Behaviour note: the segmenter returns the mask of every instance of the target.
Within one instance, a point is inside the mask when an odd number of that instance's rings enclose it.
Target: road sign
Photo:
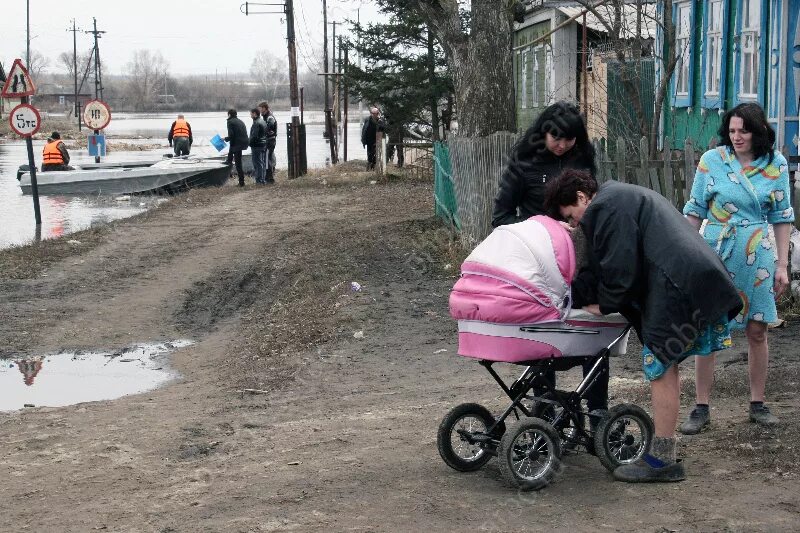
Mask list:
[[[7,98],[12,98],[29,96],[34,94],[36,89],[34,84],[29,74],[23,65],[21,59],[15,59],[2,90],[0,96]]]
[[[90,134],[88,137],[87,148],[88,146],[88,154],[91,156],[106,156],[106,145],[105,136],[101,134]]]
[[[11,112],[9,116],[9,122],[12,129],[19,135],[25,137],[29,137],[38,131],[41,125],[41,120],[38,110],[29,104],[18,104]]]
[[[111,112],[109,106],[104,102],[100,100],[92,100],[85,105],[83,114],[84,124],[91,129],[96,130],[100,130],[106,127],[109,123],[111,119]]]

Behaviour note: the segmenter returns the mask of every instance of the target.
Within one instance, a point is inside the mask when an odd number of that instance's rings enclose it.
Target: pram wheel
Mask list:
[[[654,433],[654,427],[652,419],[641,407],[633,404],[621,404],[611,408],[604,418],[600,420],[594,437],[596,454],[605,468],[612,472],[620,465],[633,463],[643,456],[650,448]]]
[[[522,419],[509,427],[501,439],[498,454],[500,469],[503,475],[510,484],[523,490],[538,490],[548,485],[554,478],[560,467],[561,448],[559,436],[553,426],[539,418],[532,417]]]
[[[438,429],[437,442],[439,453],[446,464],[456,470],[464,472],[474,471],[482,467],[490,460],[491,456],[484,447],[487,432],[495,423],[495,418],[487,408],[475,403],[465,403],[457,406],[450,411],[442,421]],[[505,430],[505,425],[502,421],[495,429],[494,434],[498,440]],[[471,438],[476,434],[484,435],[483,441]]]

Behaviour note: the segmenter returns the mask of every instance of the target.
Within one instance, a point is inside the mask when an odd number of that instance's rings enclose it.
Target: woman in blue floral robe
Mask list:
[[[697,229],[705,219],[704,237],[722,259],[742,298],[743,310],[729,325],[735,329],[744,328],[747,336],[751,398],[750,421],[774,425],[778,420],[763,403],[768,363],[767,324],[777,321],[775,300],[788,285],[788,244],[794,213],[791,205],[790,186],[787,160],[773,148],[776,135],[767,122],[762,108],[758,104],[748,103],[739,105],[725,115],[719,133],[722,145],[703,154],[698,166],[690,198],[682,211]],[[696,358],[696,393],[697,405],[680,429],[685,434],[695,434],[710,422],[709,405],[715,363],[713,355]],[[768,227],[773,224],[777,251],[768,237]]]

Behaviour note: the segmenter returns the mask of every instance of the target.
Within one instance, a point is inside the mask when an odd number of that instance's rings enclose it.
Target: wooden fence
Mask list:
[[[510,151],[517,138],[516,134],[501,132],[482,138],[465,138],[451,137],[447,143],[449,150],[437,150],[434,164],[437,170],[435,191],[437,206],[446,203],[447,198],[439,198],[439,191],[446,190],[449,185],[454,191],[456,212],[450,216],[450,222],[458,220],[463,244],[471,249],[491,232],[491,215],[500,177],[509,160]],[[667,149],[653,154],[649,153],[647,140],[643,137],[639,143],[637,154],[627,152],[625,142],[618,138],[614,158],[609,157],[605,142],[594,141],[598,171],[598,181],[602,183],[611,179],[650,188],[667,198],[678,210],[682,210],[691,190],[697,165],[705,148],[698,150],[688,138],[682,150]],[[789,158],[793,195],[795,188],[794,174],[800,174],[800,162],[796,156]],[[666,138],[663,146],[671,146],[670,139]],[[449,157],[449,162],[439,161],[443,157]],[[791,153],[786,147],[783,154]]]

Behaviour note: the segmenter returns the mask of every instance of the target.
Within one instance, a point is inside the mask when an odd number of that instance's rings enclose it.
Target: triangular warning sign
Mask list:
[[[23,97],[33,95],[36,89],[27,71],[23,65],[21,60],[16,58],[8,74],[0,96],[7,98]]]

